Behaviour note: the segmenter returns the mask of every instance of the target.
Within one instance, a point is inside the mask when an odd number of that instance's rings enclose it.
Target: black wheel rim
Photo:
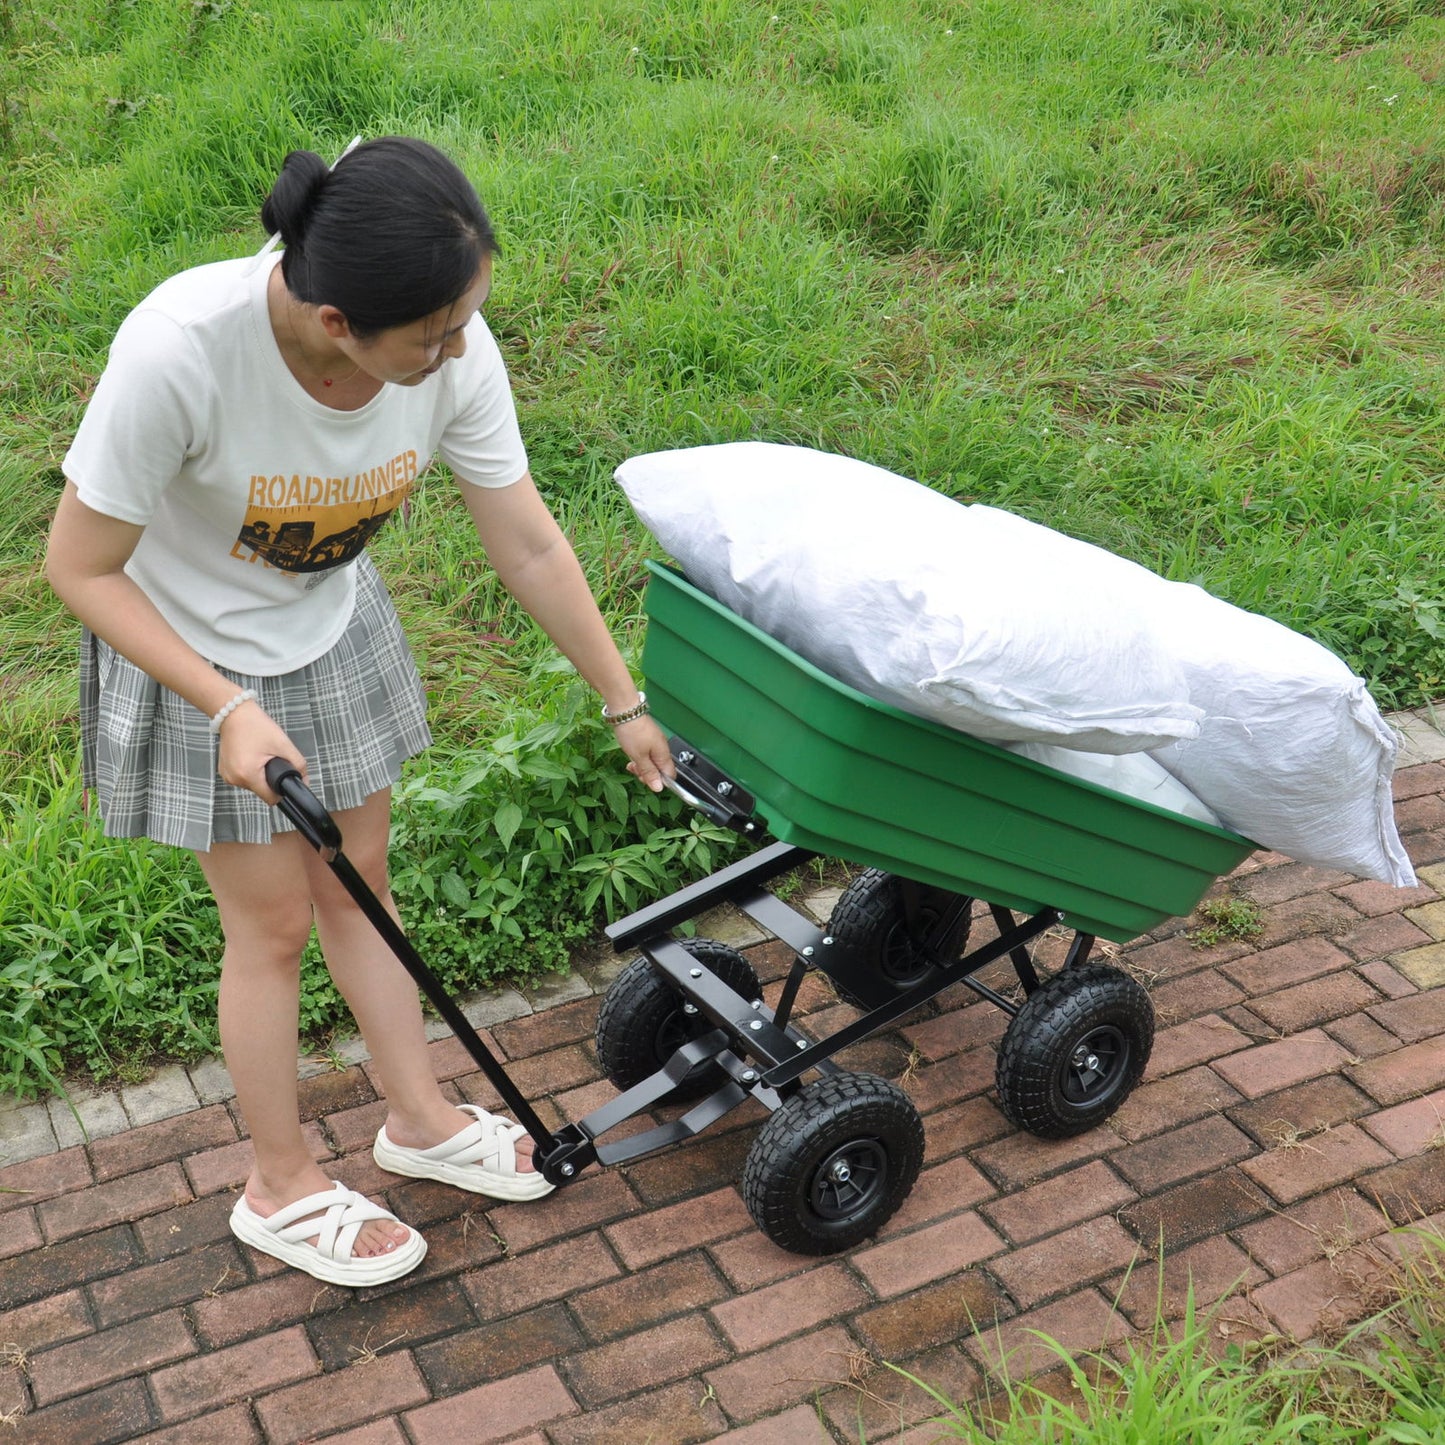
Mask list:
[[[706,1020],[694,1007],[690,1013],[687,1005],[680,1001],[676,1009],[669,1013],[657,1029],[654,1045],[655,1055],[659,1067],[664,1066],[677,1050],[705,1031]],[[693,1074],[703,1065],[694,1067]]]
[[[881,971],[890,981],[901,986],[910,985],[923,977],[932,966],[916,945],[906,925],[900,921],[890,928],[883,944],[880,961]],[[925,931],[932,928],[935,920],[927,919],[923,924]]]
[[[1092,1107],[1108,1097],[1125,1077],[1132,1051],[1128,1036],[1115,1025],[1101,1025],[1083,1036],[1076,1044],[1064,1064],[1059,1082],[1064,1101],[1075,1107]]]
[[[865,1214],[886,1191],[888,1176],[888,1158],[886,1150],[876,1138],[862,1138],[850,1141],[831,1152],[814,1170],[810,1190],[810,1204],[814,1215],[830,1224],[846,1224]]]

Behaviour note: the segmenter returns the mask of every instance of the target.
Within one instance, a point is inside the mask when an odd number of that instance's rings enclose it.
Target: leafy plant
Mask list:
[[[1235,895],[1207,898],[1199,904],[1194,915],[1200,921],[1188,933],[1196,947],[1208,947],[1226,941],[1246,941],[1258,936],[1263,928],[1263,920],[1258,906],[1252,900]]]

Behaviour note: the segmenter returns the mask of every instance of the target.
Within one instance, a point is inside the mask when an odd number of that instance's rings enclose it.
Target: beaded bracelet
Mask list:
[[[632,707],[622,712],[611,714],[604,703],[601,711],[601,715],[604,721],[615,727],[625,723],[648,715],[650,711],[645,693],[639,691],[639,702]]]
[[[209,720],[209,731],[214,735],[219,734],[221,726],[228,717],[246,702],[258,701],[258,694],[253,690],[248,688],[239,692],[213,716]]]

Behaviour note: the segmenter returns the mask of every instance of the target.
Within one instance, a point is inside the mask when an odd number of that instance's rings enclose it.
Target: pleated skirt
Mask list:
[[[83,776],[101,814],[107,836],[145,838],[199,852],[223,842],[265,843],[293,825],[249,790],[227,785],[217,774],[218,744],[203,713],[157,682],[87,630],[81,640],[80,667]],[[430,744],[424,689],[388,593],[365,553],[358,560],[356,607],[346,632],[326,654],[293,673],[263,677],[217,668],[240,688],[254,688],[264,708],[308,760],[308,784],[331,813],[353,807],[400,780],[402,764]]]

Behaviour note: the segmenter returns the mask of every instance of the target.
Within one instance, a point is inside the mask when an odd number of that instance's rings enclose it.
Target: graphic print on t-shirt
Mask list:
[[[257,561],[291,573],[325,571],[353,560],[411,493],[418,471],[416,451],[407,451],[379,465],[345,476],[253,473],[250,477],[246,511],[231,557],[248,562]]]

